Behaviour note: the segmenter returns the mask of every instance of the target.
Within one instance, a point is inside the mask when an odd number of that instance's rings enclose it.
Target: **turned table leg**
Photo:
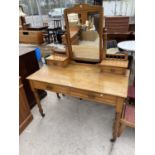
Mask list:
[[[60,96],[59,93],[55,93],[57,94],[57,98],[60,99],[62,98]]]
[[[115,114],[115,118],[113,126],[113,136],[111,140],[111,142],[115,142],[115,140],[116,140],[118,136],[118,132],[120,123],[121,113],[116,112]]]
[[[115,142],[118,136],[120,125],[120,123],[122,112],[124,101],[126,99],[119,97],[118,96],[116,103],[116,107],[115,111],[116,109],[115,115],[115,119],[113,125],[113,136],[111,140],[111,142]]]
[[[42,117],[46,116],[45,115],[43,112],[42,106],[41,106],[39,97],[36,89],[35,88],[33,92],[37,103],[37,105],[39,109],[39,111]]]

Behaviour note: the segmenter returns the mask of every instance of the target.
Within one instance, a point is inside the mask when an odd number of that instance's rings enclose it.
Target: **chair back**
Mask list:
[[[129,31],[129,17],[127,16],[112,16],[110,17],[105,17],[105,28],[107,29],[107,33],[125,33]]]

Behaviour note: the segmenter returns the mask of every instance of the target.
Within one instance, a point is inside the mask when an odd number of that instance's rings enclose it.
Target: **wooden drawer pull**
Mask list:
[[[103,94],[100,94],[100,97],[103,97]]]

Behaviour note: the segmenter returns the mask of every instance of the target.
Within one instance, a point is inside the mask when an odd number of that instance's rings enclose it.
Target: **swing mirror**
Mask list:
[[[79,5],[75,5],[75,6],[71,8],[65,9],[65,21],[66,25],[67,41],[70,58],[73,60],[88,62],[96,62],[96,63],[101,61],[103,56],[102,34],[103,28],[103,8],[100,6],[91,6],[87,4],[81,4]]]

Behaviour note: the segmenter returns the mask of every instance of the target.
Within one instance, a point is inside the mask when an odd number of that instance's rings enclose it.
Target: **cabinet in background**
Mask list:
[[[23,84],[24,89],[28,102],[30,108],[33,108],[36,103],[33,93],[30,86],[29,82],[26,78],[30,75],[38,70],[39,70],[39,65],[37,60],[35,56],[35,48],[24,47],[20,46],[19,49],[19,76],[21,76],[21,80]],[[38,90],[38,94],[40,98],[41,99],[47,95],[46,91],[42,90]]]
[[[27,99],[25,93],[22,82],[21,83],[21,78],[19,78],[19,133],[20,133],[26,128],[28,124],[32,121],[33,117],[30,110]]]

